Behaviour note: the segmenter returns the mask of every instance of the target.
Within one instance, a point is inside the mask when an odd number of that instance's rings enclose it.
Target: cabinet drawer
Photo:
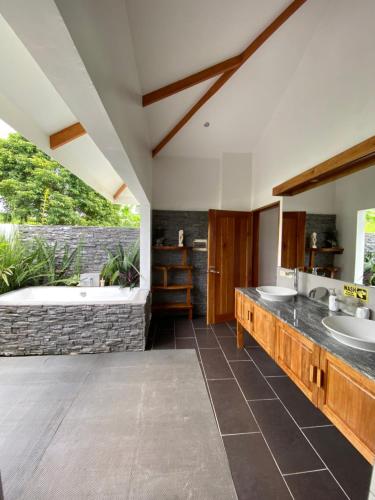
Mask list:
[[[317,405],[318,399],[318,388],[316,381],[318,373],[320,348],[310,340],[306,338],[284,323],[277,321],[277,332],[276,361],[285,372],[313,403]]]
[[[276,322],[275,317],[258,306],[254,304],[253,309],[253,328],[252,335],[256,340],[271,357],[274,357],[275,352],[276,338]]]

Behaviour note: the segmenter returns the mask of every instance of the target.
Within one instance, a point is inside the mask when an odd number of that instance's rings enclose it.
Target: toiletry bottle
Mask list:
[[[105,280],[102,278],[101,277],[99,284],[100,287],[104,287],[105,285]]]
[[[328,303],[329,309],[330,311],[337,312],[339,309],[339,305],[337,299],[336,292],[335,294],[335,289],[330,289],[329,292],[330,293],[329,298],[329,305]]]

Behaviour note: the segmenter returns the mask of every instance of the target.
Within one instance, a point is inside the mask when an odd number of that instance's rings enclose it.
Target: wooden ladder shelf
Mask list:
[[[191,247],[183,246],[154,246],[153,249],[156,252],[181,252],[181,263],[177,264],[158,264],[153,266],[153,269],[157,271],[161,271],[163,275],[163,284],[155,284],[151,287],[153,292],[186,291],[186,302],[168,302],[153,303],[152,307],[153,311],[164,311],[187,310],[188,312],[189,319],[192,319],[192,311],[193,307],[191,301],[191,289],[193,288],[192,279],[192,274],[193,266],[188,264],[188,253]],[[187,282],[180,284],[175,284],[169,283],[169,271],[187,271]]]

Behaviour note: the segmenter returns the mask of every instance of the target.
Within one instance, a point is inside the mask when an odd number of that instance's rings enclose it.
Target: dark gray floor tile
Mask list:
[[[153,344],[153,349],[174,349],[175,347],[175,340],[174,333],[168,332],[162,332],[160,333],[156,333]]]
[[[232,320],[228,322],[227,321],[227,325],[232,328],[236,328],[237,322],[236,320]]]
[[[197,346],[195,338],[176,338],[176,349],[197,349]]]
[[[200,349],[200,353],[206,374],[208,379],[229,378],[234,378],[225,359],[220,349]]]
[[[372,471],[372,467],[335,427],[320,427],[322,428],[305,429],[304,432],[335,477],[346,492],[349,497],[356,500],[367,500],[370,481]]]
[[[331,423],[323,414],[320,410],[316,408],[296,385],[287,377],[278,377],[272,378],[272,377],[267,380],[297,422],[299,426],[310,426],[327,425]]]
[[[212,330],[210,328],[208,329],[200,329],[195,331],[196,338],[198,343],[198,346],[203,348],[214,347],[219,347],[218,343],[214,334]]]
[[[206,328],[208,327],[206,317],[198,317],[193,319],[193,325],[195,329]]]
[[[175,321],[175,333],[176,337],[194,337],[194,331],[192,323],[192,321],[187,319],[179,319]]]
[[[218,339],[221,346],[228,361],[235,360],[250,360],[249,356],[244,349],[238,349],[236,343],[236,337],[219,337]]]
[[[254,349],[249,351],[250,356],[259,368],[263,375],[265,376],[286,375],[281,369],[263,349]]]
[[[278,400],[264,401],[250,402],[250,406],[280,468],[283,473],[292,473],[313,470],[323,468],[324,465],[299,429]]]
[[[244,341],[245,347],[256,348],[261,348],[257,341],[252,337],[253,336],[246,331],[244,333]]]
[[[347,498],[337,483],[328,471],[318,471],[313,472],[287,476],[285,478],[292,493],[295,500],[315,500],[319,499],[324,500],[343,500]]]
[[[225,323],[220,323],[215,325],[211,325],[212,328],[215,333],[218,337],[230,337],[235,335],[235,332]]]
[[[228,380],[208,381],[209,386],[216,414],[218,419],[220,430],[222,434],[229,434],[251,432],[258,432],[259,429],[252,415],[246,402],[241,393],[235,380]]]
[[[261,435],[259,434],[246,434],[248,435],[226,436],[223,438],[228,457],[234,483],[239,500],[289,500],[292,498]]]
[[[235,362],[230,364],[235,376],[238,381],[247,400],[258,399],[263,399],[276,398],[276,396],[273,392],[252,361],[247,362],[243,361],[244,362]]]

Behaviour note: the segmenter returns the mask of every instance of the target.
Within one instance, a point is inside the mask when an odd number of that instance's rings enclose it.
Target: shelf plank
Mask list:
[[[167,270],[167,271],[172,270],[192,270],[193,268],[194,267],[190,265],[176,264],[164,264],[166,265],[161,264],[159,265],[155,265],[154,264],[153,269],[162,271]]]
[[[157,303],[152,305],[152,309],[155,310],[183,310],[192,309],[193,305],[192,304],[182,303]]]
[[[153,246],[153,250],[162,251],[180,251],[184,250],[185,251],[192,248],[193,247],[185,246]]]
[[[192,284],[176,284],[174,285],[166,285],[168,286],[160,285],[153,285],[152,288],[153,291],[167,291],[186,290],[194,288]]]

